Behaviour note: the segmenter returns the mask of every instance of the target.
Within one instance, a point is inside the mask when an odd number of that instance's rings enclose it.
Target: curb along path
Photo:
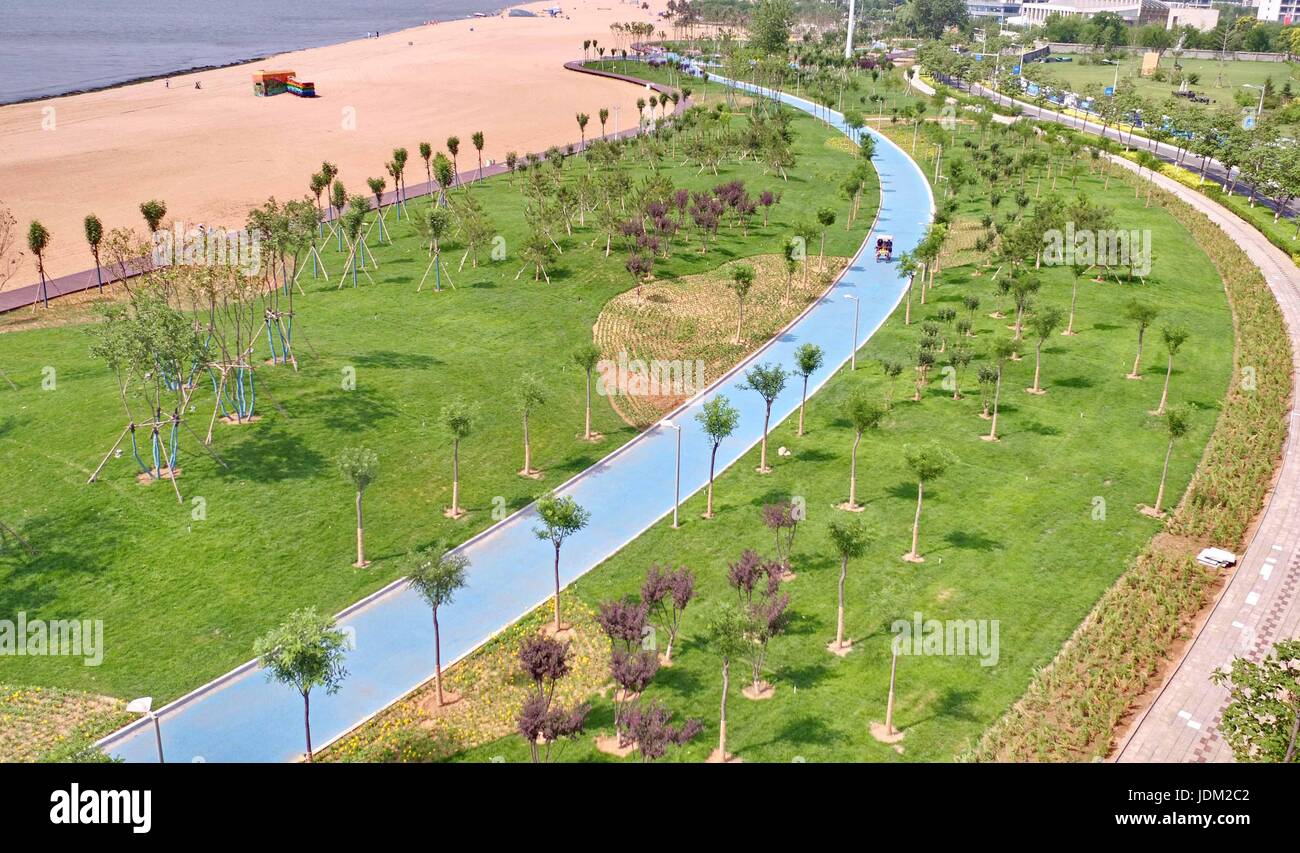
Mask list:
[[[744,369],[766,360],[790,366],[796,348],[811,341],[826,350],[825,365],[810,378],[810,391],[817,391],[884,322],[906,291],[895,265],[877,264],[868,247],[879,230],[893,234],[899,255],[921,241],[933,213],[933,199],[925,175],[901,149],[882,135],[876,135],[875,166],[880,176],[881,202],[877,223],[840,279],[776,337],[696,397],[668,416],[682,428],[682,499],[705,487],[709,464],[707,442],[694,418],[705,402],[724,393],[740,411],[740,428],[719,452],[719,471],[732,465],[761,439],[763,404],[755,393],[740,389]],[[355,648],[347,655],[348,678],[337,695],[312,696],[312,738],[322,748],[433,677],[433,630],[427,606],[399,580],[340,613],[339,624],[355,633]],[[292,688],[270,681],[250,662],[159,710],[165,752],[175,761],[293,761],[303,751],[302,700]],[[675,434],[655,426],[555,490],[592,511],[589,527],[567,540],[561,562],[562,583],[571,584],[673,510]],[[449,667],[551,597],[553,584],[551,545],[534,537],[535,507],[530,505],[456,548],[470,560],[469,585],[440,619],[444,656]],[[156,762],[152,728],[142,719],[98,743],[108,754],[129,761]],[[794,382],[773,403],[773,426],[797,410],[800,390]],[[781,93],[783,103],[812,113],[810,101]],[[848,294],[860,299],[859,336],[853,341],[854,313]],[[818,108],[837,129],[847,133],[840,114]],[[758,88],[740,82],[737,87],[761,93]]]

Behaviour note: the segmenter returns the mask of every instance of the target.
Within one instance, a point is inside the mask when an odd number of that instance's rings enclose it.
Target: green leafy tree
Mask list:
[[[1158,309],[1154,306],[1139,301],[1135,299],[1129,302],[1125,309],[1125,316],[1136,324],[1138,333],[1137,350],[1133,367],[1127,378],[1132,379],[1140,379],[1141,375],[1139,371],[1145,332],[1158,315]]]
[[[863,556],[869,543],[867,534],[862,524],[855,520],[843,523],[834,521],[828,526],[828,534],[836,553],[840,559],[840,571],[838,583],[837,625],[836,638],[830,646],[830,651],[843,654],[852,643],[845,638],[845,588],[849,561]]]
[[[37,220],[33,220],[29,226],[27,240],[29,250],[36,258],[38,269],[40,294],[46,307],[48,308],[48,296],[44,266],[44,255],[51,241],[50,232]]]
[[[1047,340],[1059,326],[1063,316],[1061,311],[1054,307],[1050,307],[1036,313],[1031,319],[1030,327],[1036,338],[1035,355],[1035,367],[1033,385],[1028,391],[1035,394],[1045,393],[1040,384],[1041,358],[1043,347]]]
[[[714,475],[716,464],[716,455],[722,441],[733,434],[739,422],[739,413],[725,395],[719,395],[705,402],[695,417],[710,441],[710,468],[707,492],[705,518],[713,518]]]
[[[539,498],[536,505],[536,512],[541,525],[533,529],[537,538],[552,543],[554,550],[554,578],[555,586],[554,609],[554,629],[557,634],[565,629],[560,614],[560,556],[562,544],[567,538],[585,528],[590,519],[590,513],[568,496],[559,497],[552,493]]]
[[[546,389],[539,378],[534,373],[525,373],[520,377],[515,390],[516,401],[523,421],[524,464],[520,474],[527,477],[533,477],[541,473],[534,470],[531,465],[530,416],[535,409],[545,404],[547,397]]]
[[[1168,471],[1175,443],[1186,435],[1190,427],[1191,409],[1185,405],[1181,405],[1168,408],[1163,416],[1168,437],[1167,449],[1164,459],[1161,478],[1155,503],[1151,513],[1159,517],[1163,515],[1163,501]]]
[[[767,463],[767,442],[772,403],[785,387],[787,375],[784,369],[777,364],[761,363],[750,368],[745,374],[745,380],[740,387],[746,390],[754,390],[763,398],[765,405],[764,424],[761,445],[759,473],[769,473],[772,469]]]
[[[439,609],[452,603],[455,593],[467,585],[466,574],[470,562],[463,554],[446,550],[443,544],[434,547],[408,553],[405,559],[405,571],[408,587],[420,595],[431,608],[435,643],[435,681],[438,706],[447,704],[444,694],[441,660]],[[460,697],[452,697],[453,702]]]
[[[146,222],[148,229],[151,234],[158,231],[162,221],[166,217],[167,208],[165,203],[159,200],[154,199],[142,203],[139,207],[139,209]]]
[[[797,435],[804,436],[804,416],[807,392],[807,387],[809,376],[820,368],[824,360],[824,352],[819,346],[806,342],[795,351],[795,366],[794,373],[802,378],[802,387],[798,423]]]
[[[1017,353],[1018,345],[1014,339],[1001,338],[993,342],[992,353],[995,364],[995,376],[993,392],[991,422],[990,431],[984,438],[989,441],[998,441],[997,424],[1000,402],[1000,393],[1005,363]]]
[[[104,235],[102,221],[95,214],[90,214],[85,217],[83,222],[85,237],[94,259],[98,289],[102,293],[103,287],[101,265],[101,246]]]
[[[1174,357],[1189,336],[1188,330],[1180,326],[1167,326],[1162,329],[1162,335],[1168,354],[1166,375],[1159,405],[1153,414],[1160,415],[1165,414]]]
[[[957,461],[952,453],[935,442],[929,442],[923,445],[905,445],[903,450],[906,464],[913,474],[918,483],[918,496],[912,533],[912,546],[910,551],[902,558],[910,562],[924,562],[924,558],[919,552],[919,529],[926,482],[932,481],[940,476]]]
[[[574,350],[571,357],[575,365],[585,374],[585,410],[583,438],[588,441],[592,440],[591,422],[592,418],[591,393],[592,385],[592,374],[600,361],[600,349],[596,344],[589,342],[580,345]]]
[[[458,399],[443,406],[440,412],[440,420],[443,427],[452,438],[453,448],[453,481],[452,504],[445,514],[449,517],[458,519],[463,513],[459,504],[459,444],[471,435],[478,419],[478,406]]]
[[[351,447],[343,450],[338,457],[337,464],[343,477],[355,490],[355,505],[357,524],[357,560],[353,565],[357,568],[363,568],[371,564],[365,559],[364,547],[363,494],[379,474],[379,460],[374,451],[364,447]]]
[[[323,688],[327,694],[335,694],[348,674],[343,662],[348,646],[346,634],[337,628],[332,617],[318,614],[313,607],[294,611],[282,625],[258,639],[254,645],[254,655],[270,679],[291,686],[299,692],[304,702],[304,725],[306,740],[306,761],[313,761],[310,716],[310,693],[315,688]]]
[[[795,9],[791,0],[761,0],[756,10],[751,14],[748,28],[751,46],[761,54],[782,58],[786,56],[791,29],[795,20]]]
[[[886,407],[870,398],[864,390],[858,389],[850,397],[846,406],[846,413],[854,429],[854,439],[851,452],[850,485],[849,499],[842,508],[857,512],[860,508],[856,501],[856,488],[857,456],[860,443],[865,432],[879,427],[888,411]]]
[[[1231,747],[1237,761],[1254,763],[1265,762],[1296,763],[1300,758],[1297,746],[1300,739],[1300,639],[1285,639],[1277,642],[1267,656],[1257,664],[1239,656],[1234,660],[1229,670],[1217,669],[1211,677],[1214,683],[1229,689],[1229,703],[1223,713],[1219,728]]]
[[[732,276],[729,286],[737,298],[738,310],[737,330],[735,343],[739,345],[743,343],[742,332],[745,300],[754,283],[755,273],[753,267],[741,264],[732,268]]]
[[[734,604],[724,603],[713,615],[706,628],[707,644],[722,661],[722,693],[720,714],[719,745],[711,760],[725,762],[731,759],[726,749],[727,729],[727,702],[729,691],[731,662],[748,654],[753,649],[750,637],[751,619]]]

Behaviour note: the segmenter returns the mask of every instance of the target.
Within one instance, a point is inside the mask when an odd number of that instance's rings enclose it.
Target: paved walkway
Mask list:
[[[874,162],[881,179],[881,207],[876,225],[842,278],[772,341],[669,417],[682,428],[682,495],[689,496],[707,484],[709,448],[694,418],[704,402],[724,393],[740,411],[740,427],[719,451],[719,471],[732,464],[759,441],[763,419],[762,401],[754,392],[740,389],[742,371],[760,361],[792,366],[794,350],[810,341],[826,350],[825,365],[809,379],[812,391],[820,388],[881,325],[901,299],[906,286],[894,265],[877,264],[868,248],[878,231],[892,233],[898,254],[917,246],[933,214],[933,199],[924,174],[900,148],[873,131],[877,144]],[[433,633],[428,607],[398,581],[339,614],[339,623],[354,632],[356,646],[346,658],[350,675],[337,695],[312,695],[313,742],[329,744],[433,676]],[[271,682],[251,662],[160,710],[165,753],[174,761],[292,761],[303,752],[302,701],[293,689]],[[564,544],[561,570],[563,583],[572,583],[673,510],[675,436],[670,429],[652,428],[557,489],[591,511],[591,524]],[[470,561],[469,585],[440,619],[445,660],[458,660],[549,598],[553,587],[551,546],[535,538],[536,512],[531,505],[460,546]],[[99,742],[108,754],[130,761],[156,761],[152,730],[142,721]],[[792,382],[773,405],[773,425],[797,410],[800,388]],[[854,304],[847,296],[857,296],[861,311],[857,341],[853,340]],[[811,102],[783,94],[785,103],[812,112]],[[829,113],[832,124],[844,131],[841,115]]]
[[[1229,692],[1211,683],[1210,674],[1241,656],[1258,662],[1278,640],[1300,637],[1300,462],[1296,453],[1300,415],[1293,408],[1280,472],[1255,534],[1208,618],[1153,701],[1130,729],[1114,760],[1124,762],[1232,762],[1232,751],[1218,730]],[[1293,349],[1293,388],[1300,388],[1300,272],[1289,257],[1252,226],[1200,192],[1158,173],[1156,183],[1205,215],[1242,248],[1264,276],[1283,313]],[[1041,118],[1079,128],[1079,120],[1003,96],[977,85],[971,91]],[[1227,172],[1211,159],[1205,173],[1223,182]],[[1157,154],[1171,162],[1178,156],[1174,146],[1162,145]],[[1111,160],[1136,173],[1141,173],[1136,163],[1112,155]],[[1103,126],[1085,121],[1083,129],[1100,136]],[[932,95],[933,89],[919,80],[914,85]],[[1106,135],[1119,140],[1121,133],[1110,127]]]
[[[1210,683],[1210,674],[1217,668],[1229,666],[1236,656],[1258,662],[1276,641],[1300,636],[1300,458],[1296,458],[1298,414],[1293,408],[1280,474],[1254,537],[1208,619],[1151,706],[1135,724],[1116,755],[1116,761],[1192,762],[1233,761],[1232,751],[1217,730],[1227,701],[1227,690]],[[1291,260],[1251,226],[1206,196],[1165,176],[1156,175],[1156,183],[1206,215],[1237,243],[1260,269],[1281,308],[1293,344],[1293,387],[1300,388],[1300,271]],[[1134,172],[1136,165],[1122,158],[1112,159]]]

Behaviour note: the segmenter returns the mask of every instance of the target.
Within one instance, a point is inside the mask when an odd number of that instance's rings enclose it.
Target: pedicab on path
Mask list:
[[[892,254],[893,240],[892,235],[883,235],[877,239],[876,246],[876,261],[881,261],[888,262],[892,261]]]

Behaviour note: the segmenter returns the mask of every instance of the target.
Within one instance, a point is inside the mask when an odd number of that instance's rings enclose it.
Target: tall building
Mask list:
[[[1300,0],[1259,0],[1257,19],[1262,21],[1279,22],[1288,25],[1300,22]]]
[[[1152,23],[1167,24],[1168,6],[1159,0],[1042,0],[1042,2],[1026,2],[1022,4],[1020,16],[1029,24],[1041,25],[1053,14],[1090,18],[1102,12],[1118,13],[1128,24],[1141,25]],[[1296,3],[1300,0],[1282,0],[1288,3]]]
[[[1017,0],[965,0],[969,16],[973,18],[983,18],[992,19],[1003,23],[1009,18],[1020,14],[1022,3]]]

